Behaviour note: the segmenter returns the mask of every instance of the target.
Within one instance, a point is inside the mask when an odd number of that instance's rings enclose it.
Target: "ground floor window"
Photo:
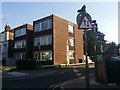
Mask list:
[[[42,53],[41,56],[42,54],[41,58],[41,61],[45,61],[52,60],[52,51],[45,51],[40,53]]]
[[[16,60],[22,59],[26,59],[26,53],[16,53],[15,52],[14,57]]]
[[[40,60],[40,55],[41,57],[40,52],[35,52],[34,55],[34,59],[39,60]]]
[[[46,61],[52,60],[52,51],[43,51],[39,52],[35,52],[34,54],[34,58],[37,60]]]

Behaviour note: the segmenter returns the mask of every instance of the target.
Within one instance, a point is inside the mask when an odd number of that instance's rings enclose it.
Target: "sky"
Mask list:
[[[2,4],[2,11],[2,18],[0,18],[0,19],[2,22],[2,27],[0,28],[0,32],[4,30],[4,25],[5,27],[6,23],[10,25],[12,29],[16,27],[27,23],[32,24],[33,24],[33,20],[34,21],[41,18],[48,16],[52,14],[54,14],[65,19],[70,21],[76,23],[77,10],[81,8],[84,5],[86,5],[86,9],[87,13],[89,13],[92,18],[92,20],[96,20],[98,24],[98,31],[99,31],[105,34],[105,40],[109,41],[107,42],[112,42],[112,41],[118,44],[118,2],[3,2],[0,5],[1,6]]]

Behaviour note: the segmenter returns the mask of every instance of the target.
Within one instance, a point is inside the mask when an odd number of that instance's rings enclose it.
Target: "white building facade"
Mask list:
[[[10,28],[9,25],[6,25],[5,27],[5,31],[1,32],[0,35],[0,62],[1,64],[3,59],[4,60],[9,61],[12,56],[13,50],[12,52],[13,44],[13,36],[14,34]]]

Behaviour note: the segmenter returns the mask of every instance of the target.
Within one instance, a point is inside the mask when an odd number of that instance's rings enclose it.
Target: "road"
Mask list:
[[[85,71],[84,68],[74,68],[70,69],[66,69],[62,70],[64,69],[58,71],[58,72],[55,73],[50,75],[42,76],[39,77],[39,76],[31,78],[15,79],[3,80],[2,82],[2,86],[3,90],[5,89],[3,88],[13,88],[9,90],[12,90],[14,88],[21,88],[21,90],[23,90],[23,88],[42,88],[46,89],[45,88],[47,89],[51,86],[57,84],[62,83],[66,81],[71,80],[76,78],[81,77],[85,75]],[[94,73],[94,68],[90,68],[90,73]]]

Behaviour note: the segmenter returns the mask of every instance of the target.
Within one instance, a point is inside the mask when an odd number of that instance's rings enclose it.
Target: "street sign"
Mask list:
[[[103,58],[104,59],[102,54],[98,55],[97,56],[97,62],[103,62]]]
[[[81,21],[80,24],[79,29],[92,29],[93,28],[92,23],[86,15],[85,15]]]

